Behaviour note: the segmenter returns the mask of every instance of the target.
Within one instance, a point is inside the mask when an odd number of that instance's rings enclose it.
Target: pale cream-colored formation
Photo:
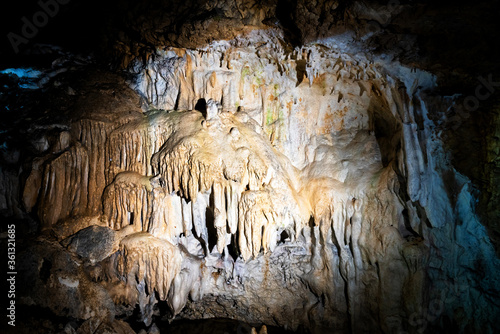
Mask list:
[[[239,249],[244,259],[258,255],[262,246],[264,250],[274,249],[277,241],[276,232],[280,229],[300,230],[309,218],[308,204],[298,195],[297,171],[286,158],[272,147],[266,138],[254,131],[252,124],[248,124],[249,117],[242,112],[234,115],[230,112],[218,113],[215,107],[215,113],[205,119],[200,112],[185,112],[179,126],[161,149],[152,159],[154,174],[158,174],[168,194],[174,193],[190,201],[184,205],[181,199],[172,201],[177,204],[178,220],[191,213],[194,223],[189,222],[186,226],[194,226],[197,233],[203,234],[204,224],[198,225],[200,216],[204,215],[207,208],[213,212],[213,226],[217,232],[217,251],[222,254],[226,246],[239,230]],[[179,220],[177,236],[181,233],[189,234],[191,230],[181,229],[182,224]],[[171,225],[164,219],[156,223],[162,226]],[[176,232],[171,232],[168,237],[172,238]]]
[[[23,194],[24,205],[30,209],[36,206],[45,229],[53,228],[62,240],[68,236],[70,218],[79,229],[96,224],[117,231],[118,247],[100,265],[105,273],[97,280],[110,292],[116,304],[139,305],[143,321],[150,325],[156,304],[166,300],[173,315],[189,318],[225,317],[294,329],[304,325],[315,332],[370,332],[374,327],[390,334],[403,330],[415,333],[421,328],[410,321],[427,316],[425,306],[434,298],[426,279],[431,276],[438,291],[453,277],[467,281],[473,272],[455,268],[446,257],[458,257],[464,268],[494,251],[488,242],[472,250],[473,241],[486,233],[473,213],[470,186],[457,172],[443,169],[446,158],[420,92],[436,85],[432,75],[379,59],[368,59],[356,50],[337,46],[338,40],[324,40],[287,52],[280,45],[278,31],[255,31],[234,40],[214,43],[204,50],[166,49],[135,67],[136,81],[131,84],[148,104],[147,110],[86,112],[65,133],[59,151],[34,164]],[[457,288],[459,281],[449,292],[457,297],[451,304],[481,305],[486,297],[472,297]],[[442,175],[455,179],[460,191],[452,204]],[[463,225],[450,225],[456,215],[467,217]],[[494,264],[484,270],[493,272]]]

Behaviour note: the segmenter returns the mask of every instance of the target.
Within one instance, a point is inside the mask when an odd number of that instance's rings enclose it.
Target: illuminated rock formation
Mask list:
[[[126,326],[114,318],[131,319],[136,307],[139,320],[148,327],[168,315],[170,319],[231,318],[295,330],[302,326],[315,333],[340,332],[420,333],[429,325],[441,328],[447,318],[461,329],[494,328],[498,309],[488,307],[498,295],[499,261],[476,214],[471,182],[451,167],[435,122],[430,116],[428,92],[436,88],[436,76],[377,56],[363,54],[353,46],[344,45],[353,36],[345,35],[317,40],[291,49],[279,28],[243,32],[233,39],[217,41],[199,49],[164,47],[147,58],[131,61],[129,87],[110,88],[111,82],[92,82],[85,87],[99,96],[100,106],[93,104],[94,94],[83,94],[72,118],[35,144],[38,155],[26,168],[22,191],[17,191],[25,210],[38,216],[43,234],[27,252],[26,277],[35,277],[34,297],[23,302],[47,307],[58,315],[89,321],[107,309],[106,319],[98,318],[103,329],[127,332]],[[18,206],[3,190],[0,204],[11,209]],[[77,299],[57,297],[51,302],[47,294],[71,295]],[[489,279],[477,281],[478,269]],[[471,313],[456,313],[464,304]],[[446,106],[446,98],[433,97]],[[0,177],[13,179],[0,169]],[[268,333],[265,325],[258,333]]]

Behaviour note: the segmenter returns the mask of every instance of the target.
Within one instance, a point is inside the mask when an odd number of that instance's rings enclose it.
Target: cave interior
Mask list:
[[[2,45],[0,52],[0,242],[2,253],[4,312],[1,328],[6,333],[104,334],[209,333],[500,333],[500,100],[499,3],[495,1],[367,0],[218,0],[151,0],[145,1],[41,0],[14,2],[1,13]]]

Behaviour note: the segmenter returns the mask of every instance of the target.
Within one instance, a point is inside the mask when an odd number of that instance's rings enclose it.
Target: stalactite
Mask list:
[[[138,304],[143,322],[151,324],[157,299],[167,302],[174,316],[187,309],[183,316],[203,317],[225,315],[265,321],[297,330],[299,323],[355,332],[369,332],[374,328],[396,333],[409,326],[404,317],[426,302],[427,274],[447,279],[462,272],[469,279],[475,261],[491,251],[488,247],[470,247],[475,234],[485,236],[473,212],[469,185],[453,170],[440,168],[434,154],[443,154],[435,137],[420,90],[433,87],[426,73],[411,80],[378,62],[376,66],[360,55],[351,56],[320,45],[297,47],[290,55],[272,36],[257,48],[248,41],[219,43],[202,50],[167,48],[136,68],[137,77],[133,84],[152,109],[138,115],[118,117],[92,115],[75,122],[69,140],[69,132],[61,133],[57,151],[34,161],[22,196],[26,209],[36,208],[45,227],[72,223],[67,217],[84,217],[89,224],[100,223],[116,231],[121,247],[101,264],[109,273],[92,275],[109,286],[116,303]],[[442,180],[445,174],[461,186],[454,205]],[[452,269],[441,251],[463,265]],[[207,109],[202,112],[193,109],[200,99],[205,99]],[[474,256],[457,251],[466,245]],[[459,215],[462,225],[449,224]],[[12,199],[1,191],[2,202]],[[444,241],[457,240],[451,249]]]
[[[76,145],[67,151],[65,151],[58,156],[46,163],[43,174],[39,203],[38,214],[45,227],[49,227],[55,224],[61,219],[74,215],[85,213],[88,201],[88,178],[89,170],[88,153],[86,149],[80,145]]]
[[[160,300],[166,300],[172,282],[180,271],[182,258],[177,247],[167,241],[156,238],[147,233],[137,233],[129,236],[121,241],[117,265],[119,275],[125,279],[128,284],[133,286],[138,283],[144,282],[148,288],[145,291],[149,297],[154,295],[155,290],[158,294]]]
[[[221,254],[230,242],[231,234],[236,234],[241,225],[241,217],[247,217],[239,236],[248,234],[253,243],[250,253],[254,256],[260,253],[262,243],[265,251],[275,248],[278,225],[275,220],[290,213],[298,223],[297,228],[301,226],[304,217],[290,184],[295,181],[285,179],[290,175],[277,173],[276,170],[286,170],[290,173],[295,173],[278,158],[273,158],[273,150],[263,138],[244,123],[239,123],[230,112],[219,114],[216,108],[203,121],[197,113],[186,113],[184,122],[179,124],[180,128],[152,159],[154,172],[160,175],[165,182],[164,190],[157,190],[165,195],[175,193],[192,202],[192,217],[196,232],[204,241],[208,248],[208,233],[205,226],[206,222],[205,213],[209,209],[214,217],[214,226],[217,236],[217,250]],[[275,197],[277,201],[289,201],[286,211],[275,213],[276,208],[272,208],[268,198],[265,209],[255,211],[250,204],[242,205],[242,197],[260,191],[264,193],[271,192],[270,198]],[[158,218],[158,222],[154,224],[156,230],[173,222],[178,225],[173,215],[168,219]],[[213,200],[203,199],[200,204],[200,194],[208,192]],[[201,144],[208,139],[218,146],[206,147]],[[240,249],[247,259],[246,247],[240,242]],[[212,122],[209,129],[202,127],[202,122]],[[264,154],[258,152],[257,147],[265,147]],[[280,190],[271,190],[271,184],[277,186]],[[222,146],[225,140],[232,144]],[[266,236],[262,242],[263,230]],[[235,128],[240,129],[236,135]],[[183,135],[177,138],[176,133]]]
[[[105,189],[103,197],[104,215],[108,227],[118,230],[130,225],[134,225],[134,230],[138,232],[147,230],[150,222],[151,216],[153,212],[153,201],[152,186],[149,177],[142,176],[134,172],[124,172],[117,175],[114,181]]]

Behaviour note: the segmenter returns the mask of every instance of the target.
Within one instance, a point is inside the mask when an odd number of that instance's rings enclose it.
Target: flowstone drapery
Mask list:
[[[49,292],[72,291],[78,296],[97,291],[107,297],[83,311],[73,308],[70,316],[83,319],[95,318],[101,309],[110,309],[110,315],[129,317],[138,304],[140,320],[148,325],[166,315],[191,319],[225,317],[294,329],[304,326],[314,332],[417,332],[436,319],[452,319],[479,328],[482,322],[494,327],[495,311],[486,307],[498,289],[495,273],[500,267],[485,231],[475,216],[469,181],[448,165],[439,135],[428,115],[428,102],[422,92],[436,87],[431,74],[356,54],[338,51],[330,39],[285,51],[278,30],[254,31],[233,40],[214,43],[202,50],[167,48],[132,66],[133,79],[129,83],[142,99],[143,108],[123,102],[124,108],[85,109],[64,129],[63,144],[35,160],[24,187],[24,206],[37,211],[44,231],[52,231],[55,240],[40,239],[51,251],[33,259],[31,270],[39,288],[51,283]],[[55,260],[84,264],[69,285],[62,264],[52,269],[42,264]],[[67,316],[64,309],[41,300],[47,295],[34,293],[29,302],[49,307],[56,314]],[[459,287],[474,281],[478,262],[489,280],[471,286],[469,293]],[[442,308],[432,321],[428,307],[438,299]],[[109,245],[97,241],[103,228]],[[482,319],[474,320],[474,309],[482,308]],[[455,185],[452,190],[444,184],[444,177]],[[465,304],[471,313],[456,313]],[[449,291],[448,296],[436,297],[438,291]],[[116,101],[111,93],[102,99]]]

